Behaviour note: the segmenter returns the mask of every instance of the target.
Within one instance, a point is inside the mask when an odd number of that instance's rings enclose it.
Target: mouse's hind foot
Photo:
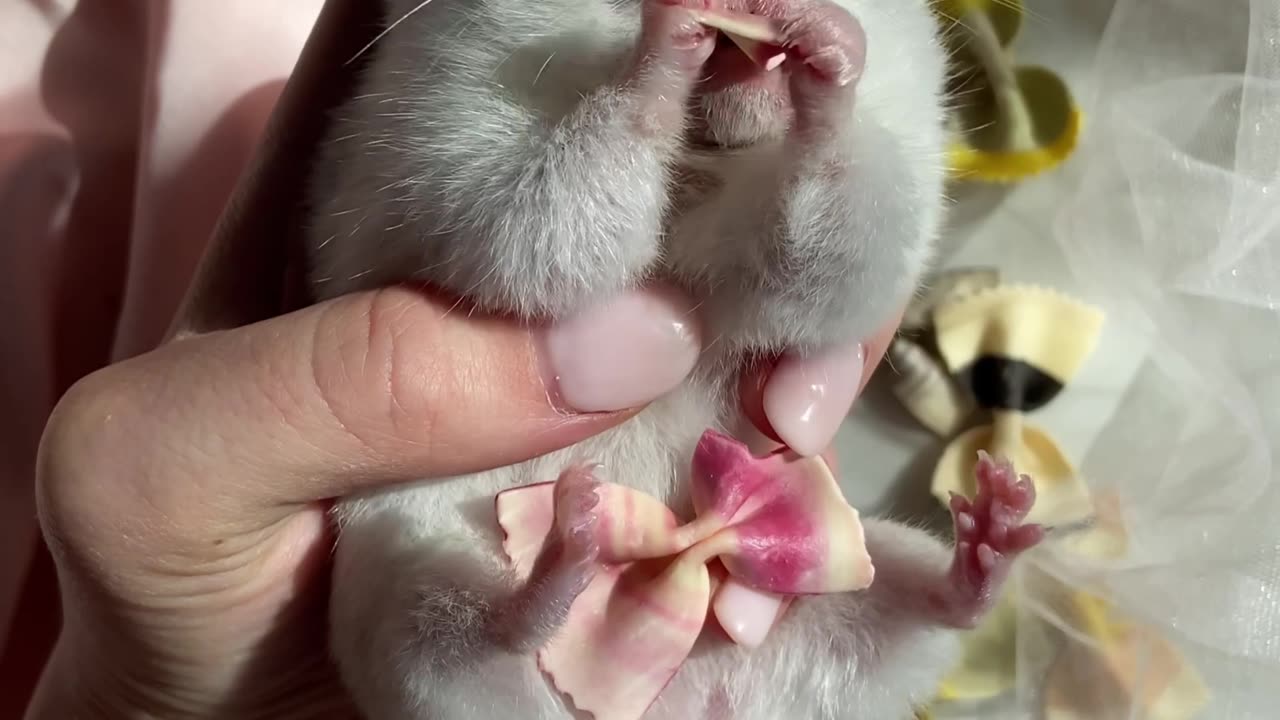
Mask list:
[[[1017,474],[1008,460],[995,460],[983,452],[975,469],[978,491],[972,500],[953,494],[950,505],[955,527],[956,544],[950,574],[951,587],[947,600],[953,623],[959,627],[972,627],[994,603],[1016,557],[1040,542],[1044,536],[1044,529],[1036,524],[1021,524],[1035,503],[1035,487],[1030,477]]]
[[[572,604],[595,576],[599,547],[597,535],[598,519],[596,511],[600,498],[598,493],[600,486],[594,476],[594,467],[577,465],[564,471],[555,484],[555,522],[535,563],[530,578],[497,611],[493,619],[493,632],[499,643],[512,652],[530,652],[539,648],[563,625]]]

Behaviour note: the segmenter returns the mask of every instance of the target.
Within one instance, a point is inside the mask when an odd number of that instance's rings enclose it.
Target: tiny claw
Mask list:
[[[1009,535],[1007,544],[1011,552],[1022,552],[1040,543],[1045,536],[1045,529],[1039,524],[1030,524],[1013,529]]]
[[[846,64],[838,51],[832,50],[826,50],[814,54],[804,59],[804,64],[814,71],[821,77],[831,77],[832,82],[838,87],[845,87],[857,79],[858,73],[853,70],[852,66],[840,67]]]
[[[588,546],[595,542],[594,537],[595,528],[598,521],[597,514],[593,511],[599,506],[601,499],[599,491],[600,485],[587,467],[574,467],[563,472],[555,489],[555,514],[557,526],[567,539],[578,546]]]
[[[990,545],[983,543],[978,546],[976,554],[979,566],[984,574],[990,574],[995,567],[998,559],[998,554]]]
[[[570,533],[576,537],[591,537],[593,534],[592,530],[598,521],[597,514],[588,512],[583,514],[580,520],[570,528]]]
[[[1036,485],[1031,476],[1027,474],[1021,474],[1019,477],[1019,484],[1026,492],[1028,500],[1033,503],[1037,496]]]
[[[584,513],[589,513],[599,505],[600,501],[600,497],[596,487],[592,487],[590,491],[582,494],[577,501],[579,502],[578,509]]]

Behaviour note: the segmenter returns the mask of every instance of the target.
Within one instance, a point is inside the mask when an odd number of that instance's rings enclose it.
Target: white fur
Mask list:
[[[601,480],[635,486],[687,512],[686,475],[692,448],[704,429],[734,423],[738,409],[730,370],[745,351],[810,347],[867,335],[909,296],[925,266],[942,210],[944,57],[925,0],[840,0],[864,26],[868,43],[866,67],[845,130],[815,149],[781,138],[734,153],[695,156],[616,120],[616,108],[628,100],[614,84],[631,51],[640,22],[636,0],[433,0],[373,46],[358,95],[343,107],[315,171],[312,282],[319,298],[414,278],[442,285],[484,305],[532,316],[557,316],[656,274],[681,284],[703,304],[715,348],[687,383],[616,430],[527,464],[345,501],[336,510],[341,528],[334,575],[332,647],[345,681],[371,720],[571,717],[529,656],[509,655],[476,640],[486,610],[516,587],[503,567],[492,497],[502,489],[553,478],[574,461],[602,462]],[[911,596],[943,579],[949,549],[920,531],[878,520],[867,528],[879,574],[872,589],[861,594],[801,600],[761,649],[751,653],[724,644],[700,648],[647,716],[656,720],[703,717],[713,696],[730,702],[733,720],[908,717],[911,704],[926,700],[955,653],[954,640]],[[677,218],[667,214],[687,189],[674,186],[674,166],[712,172],[720,184]],[[418,0],[387,0],[389,21],[418,6]]]

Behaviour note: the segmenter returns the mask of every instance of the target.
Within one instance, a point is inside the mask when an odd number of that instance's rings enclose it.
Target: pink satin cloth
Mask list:
[[[75,2],[71,0],[5,0],[0,3],[0,268],[0,315],[6,322],[0,348],[0,403],[6,409],[0,440],[0,649],[8,661],[23,651],[8,642],[46,618],[15,616],[37,546],[33,483],[37,445],[46,420],[59,395],[80,377],[112,361],[150,350],[162,339],[227,198],[255,148],[266,121],[323,4],[321,0],[184,2]],[[40,666],[43,656],[12,660],[21,667]]]
[[[596,574],[571,607],[565,626],[538,655],[540,667],[577,708],[601,720],[638,720],[674,676],[701,635],[709,616],[721,612],[712,601],[723,571],[747,587],[787,596],[856,591],[868,587],[875,576],[857,511],[849,505],[824,460],[781,451],[755,458],[744,443],[714,431],[707,431],[695,448],[690,479],[695,519],[683,525],[661,501],[624,485],[600,484],[595,539],[600,548]],[[518,575],[528,578],[556,521],[557,483],[544,483],[501,492],[496,499],[498,521],[505,534],[504,547]],[[589,474],[590,468],[577,468],[568,473]]]

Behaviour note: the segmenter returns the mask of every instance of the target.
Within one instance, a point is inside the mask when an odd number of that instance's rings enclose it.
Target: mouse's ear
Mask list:
[[[381,4],[352,0],[327,0],[276,105],[254,157],[229,200],[169,334],[172,338],[250,324],[306,304],[300,290],[301,229],[304,225],[303,195],[313,152],[323,136],[330,112],[352,90],[359,62],[348,62],[377,35]]]

